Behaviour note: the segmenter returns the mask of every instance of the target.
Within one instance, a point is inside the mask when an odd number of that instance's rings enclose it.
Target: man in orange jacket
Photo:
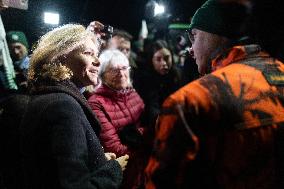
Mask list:
[[[246,10],[241,4],[231,3],[221,3],[217,0],[209,0],[198,9],[193,17],[190,27],[193,54],[197,64],[199,72],[204,76],[199,79],[188,84],[167,98],[163,105],[163,111],[158,120],[153,153],[146,169],[147,178],[146,183],[146,189],[171,188],[238,188],[263,188],[280,188],[284,167],[283,159],[284,129],[284,67],[283,63],[272,57],[261,49],[259,45],[254,44],[244,45],[239,40],[243,35],[243,24],[247,15]]]

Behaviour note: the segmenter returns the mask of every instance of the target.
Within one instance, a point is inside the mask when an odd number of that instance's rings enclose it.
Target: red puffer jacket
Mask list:
[[[95,113],[97,117],[101,122],[102,128],[100,136],[101,142],[106,152],[112,152],[119,156],[132,153],[128,146],[122,144],[120,140],[118,135],[118,131],[122,128],[130,124],[134,124],[138,127],[139,131],[143,132],[143,130],[140,126],[139,118],[144,110],[144,104],[142,100],[138,94],[134,89],[129,89],[118,91],[112,89],[105,85],[100,86],[93,95],[91,95],[88,101],[92,109]]]

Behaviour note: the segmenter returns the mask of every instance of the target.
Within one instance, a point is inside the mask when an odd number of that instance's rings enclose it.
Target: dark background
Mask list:
[[[167,28],[168,24],[178,20],[179,22],[190,23],[190,18],[198,7],[205,1],[203,0],[165,0],[163,1],[166,6],[166,10],[167,12],[165,16],[161,18],[153,18],[150,11],[145,8],[146,4],[150,0],[29,0],[29,10],[22,10],[10,8],[2,13],[1,14],[6,31],[15,30],[20,30],[26,33],[30,44],[36,41],[43,34],[54,26],[44,24],[43,19],[43,11],[54,11],[60,14],[60,25],[70,23],[80,23],[87,26],[90,21],[97,20],[102,22],[102,23],[111,25],[115,28],[123,29],[131,33],[135,40],[138,36],[142,19],[145,18],[151,29],[151,22],[153,27],[162,27]]]

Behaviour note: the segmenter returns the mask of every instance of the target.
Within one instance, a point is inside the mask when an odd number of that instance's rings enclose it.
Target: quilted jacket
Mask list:
[[[114,90],[103,84],[103,85],[96,90],[94,94],[89,97],[88,101],[92,109],[95,113],[102,125],[100,137],[101,142],[106,152],[111,152],[115,153],[118,157],[127,153],[130,157],[127,167],[123,174],[124,175],[122,184],[121,189],[134,189],[138,188],[143,184],[144,180],[144,175],[143,171],[146,165],[146,157],[145,150],[142,146],[138,148],[131,148],[131,146],[123,144],[119,137],[119,133],[121,129],[127,126],[131,125],[136,127],[144,138],[144,127],[141,126],[140,122],[140,118],[144,110],[144,104],[137,92],[133,89],[119,90],[121,91]]]
[[[101,142],[105,149],[105,151],[116,153],[117,156],[119,156],[130,153],[130,149],[126,145],[122,144],[120,140],[118,135],[118,131],[124,127],[131,124],[135,124],[139,129],[139,119],[144,109],[144,104],[142,100],[138,94],[134,89],[128,89],[121,91],[114,90],[103,84],[101,87],[97,89],[95,93],[88,99],[89,104],[101,123],[102,127],[100,136]]]

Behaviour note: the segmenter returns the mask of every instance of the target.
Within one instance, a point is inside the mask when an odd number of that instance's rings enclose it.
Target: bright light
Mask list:
[[[159,4],[155,2],[154,12],[154,16],[161,14],[163,14],[165,11],[165,7],[163,5],[159,5]]]
[[[47,24],[58,25],[59,23],[59,14],[57,13],[45,12],[44,15],[44,22]]]

